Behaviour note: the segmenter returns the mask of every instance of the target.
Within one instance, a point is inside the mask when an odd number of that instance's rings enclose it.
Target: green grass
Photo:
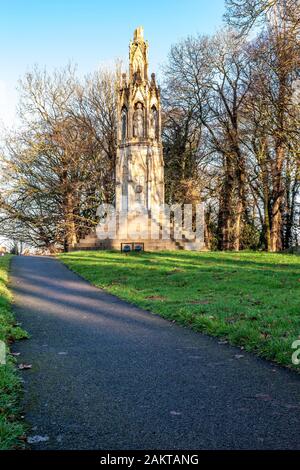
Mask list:
[[[11,304],[12,299],[11,294],[8,288],[8,275],[11,256],[7,255],[0,258],[0,339],[6,343],[7,347],[7,361],[5,365],[0,365],[0,450],[4,450],[23,447],[23,441],[19,438],[24,435],[25,430],[25,426],[20,419],[20,413],[19,404],[22,388],[20,378],[15,367],[15,360],[9,353],[9,345],[14,341],[18,339],[26,338],[27,334],[16,324],[12,313]]]
[[[244,347],[248,351],[252,351],[265,358],[290,367],[299,371],[299,366],[292,365],[291,358],[293,351],[291,347],[293,342],[300,337],[300,257],[293,255],[246,252],[236,253],[225,253],[167,252],[134,254],[126,255],[115,252],[91,252],[62,253],[59,257],[67,266],[97,286],[144,309],[149,310],[171,320],[208,334],[225,338],[232,344]]]

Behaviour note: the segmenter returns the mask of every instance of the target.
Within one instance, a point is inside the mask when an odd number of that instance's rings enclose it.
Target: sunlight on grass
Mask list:
[[[90,251],[92,252],[77,252],[60,255],[60,259],[72,269],[94,284],[126,300],[169,319],[209,334],[224,337],[233,344],[241,346],[264,357],[297,369],[291,362],[292,344],[300,335],[300,258],[295,255],[243,252],[235,253],[160,252],[124,255],[116,252]]]

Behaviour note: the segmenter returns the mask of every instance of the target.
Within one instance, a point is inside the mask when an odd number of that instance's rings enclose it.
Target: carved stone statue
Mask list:
[[[143,107],[141,103],[137,103],[136,108],[133,115],[133,136],[136,137],[144,137],[144,116]]]
[[[149,134],[150,138],[155,139],[157,138],[158,122],[158,114],[156,109],[154,106],[151,108],[150,119],[150,130]]]
[[[127,111],[124,107],[122,110],[121,118],[122,128],[121,126],[122,132],[122,140],[125,140],[127,136]]]

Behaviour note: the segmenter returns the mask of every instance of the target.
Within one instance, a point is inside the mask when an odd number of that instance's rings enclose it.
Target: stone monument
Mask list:
[[[155,79],[155,74],[151,74],[151,82],[148,78],[148,45],[143,36],[143,30],[140,26],[134,33],[134,38],[129,47],[129,76],[123,73],[118,99],[118,119],[119,125],[117,138],[118,142],[116,173],[116,211],[124,211],[133,212],[141,203],[149,212],[154,205],[160,205],[164,203],[164,168],[161,138],[161,122],[160,91]]]
[[[170,223],[170,213],[164,214],[164,171],[163,152],[161,138],[161,113],[160,90],[156,82],[155,73],[148,77],[148,43],[144,40],[143,27],[138,27],[129,46],[129,74],[123,73],[118,93],[118,105],[117,114],[118,118],[116,166],[115,177],[116,182],[115,193],[115,207],[108,217],[105,208],[97,214],[102,217],[95,233],[89,235],[77,244],[76,249],[121,249],[125,244],[133,248],[138,245],[146,250],[195,249],[200,250],[203,246],[203,241],[196,241],[192,238],[182,237],[176,238],[174,234],[174,224]],[[179,227],[178,234],[183,227]]]

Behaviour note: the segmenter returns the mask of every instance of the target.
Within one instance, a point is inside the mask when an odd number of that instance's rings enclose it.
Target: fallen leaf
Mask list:
[[[18,368],[21,370],[25,370],[33,368],[32,367],[32,365],[30,364],[19,364]]]
[[[264,339],[266,339],[270,338],[270,334],[269,334],[265,332],[264,332],[260,334],[260,337]]]
[[[178,416],[182,414],[181,412],[172,411],[169,413],[173,416]]]
[[[38,435],[34,436],[30,436],[27,438],[27,442],[31,444],[39,443],[41,442],[45,442],[49,440],[49,437],[47,436],[43,436]]]
[[[270,395],[266,394],[257,394],[254,396],[258,399],[260,399],[266,401],[272,400],[272,397]]]

